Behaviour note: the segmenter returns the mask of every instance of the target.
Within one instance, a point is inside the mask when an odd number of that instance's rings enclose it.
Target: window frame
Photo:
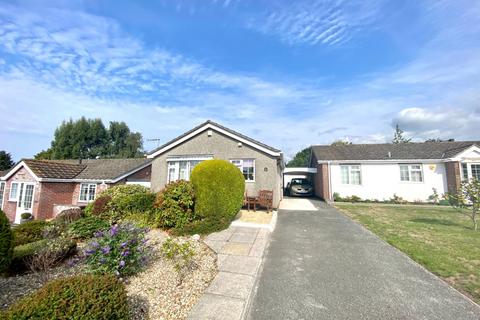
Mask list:
[[[480,167],[480,164],[480,163],[470,163],[469,170],[469,178],[470,176],[469,180],[473,179],[471,178],[477,178],[475,179],[480,180],[480,174],[478,177],[474,177],[473,172],[473,166],[478,167]],[[475,169],[476,172],[480,172],[480,168],[479,169]]]
[[[78,202],[91,202],[95,200],[96,196],[97,188],[97,184],[95,183],[81,183],[80,186],[79,194],[79,198]],[[82,190],[85,185],[87,186],[86,198],[84,201],[82,198]],[[90,188],[93,186],[94,186],[93,199],[89,199],[90,192]]]
[[[399,172],[400,182],[403,183],[414,183],[418,184],[420,183],[424,183],[425,179],[424,175],[423,164],[419,163],[411,163],[413,164],[407,163],[400,163],[399,166]],[[408,180],[406,180],[402,179],[402,167],[407,167]],[[419,172],[420,174],[420,181],[413,181],[412,178],[412,173],[415,172]],[[415,169],[412,167],[417,166],[421,167],[419,169]]]
[[[185,157],[171,158],[167,158],[167,183],[168,183],[180,180],[180,162],[186,162],[185,171],[186,169],[186,175],[184,180],[189,181],[190,179],[191,173],[194,167],[203,161],[210,160],[214,158],[210,156],[200,157],[189,157],[183,156]],[[170,174],[170,169],[173,169],[173,179],[171,179]],[[192,162],[194,164],[192,167]]]
[[[256,180],[256,160],[253,158],[233,158],[229,160],[229,162],[235,165],[241,172],[245,179],[245,182],[248,183],[254,183]],[[245,176],[244,169],[246,168],[253,168],[253,174],[252,172],[253,179],[247,179]],[[254,162],[252,167],[244,167],[244,161],[246,160]],[[234,163],[234,162],[238,162],[238,165]],[[247,173],[247,177],[248,175],[250,173]]]
[[[5,201],[6,186],[6,182],[4,181],[0,181],[0,198],[1,196],[0,203],[0,209],[3,210],[3,204]]]
[[[362,186],[363,181],[362,172],[362,168],[361,164],[340,164],[340,181],[342,185]],[[352,179],[353,175],[352,175],[354,172],[358,172],[359,176],[358,183],[353,183],[351,182],[356,179]],[[346,175],[347,180],[345,183],[344,178],[343,180],[344,176],[343,174],[344,168],[345,168],[347,172],[347,177]],[[353,167],[358,167],[358,169],[353,169]]]
[[[14,202],[18,201],[19,193],[19,186],[20,182],[16,181],[12,181],[10,184],[9,197],[8,201],[10,201]],[[12,197],[13,184],[14,185],[16,185],[15,192],[16,190],[16,194],[15,197]]]

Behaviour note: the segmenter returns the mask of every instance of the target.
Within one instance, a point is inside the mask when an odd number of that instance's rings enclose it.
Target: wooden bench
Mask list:
[[[273,191],[269,190],[260,190],[258,196],[250,196],[246,194],[245,192],[243,205],[246,206],[248,211],[250,211],[250,208],[253,208],[253,211],[256,211],[256,207],[257,205],[261,207],[266,208],[267,212],[271,211],[273,207]]]

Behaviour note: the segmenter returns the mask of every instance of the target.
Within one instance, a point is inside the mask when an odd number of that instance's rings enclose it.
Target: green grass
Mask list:
[[[439,276],[456,288],[469,296],[476,302],[480,304],[480,231],[474,231],[472,221],[451,207],[408,205],[400,205],[335,203],[335,206],[348,216],[357,221],[386,241],[408,255],[433,273]]]

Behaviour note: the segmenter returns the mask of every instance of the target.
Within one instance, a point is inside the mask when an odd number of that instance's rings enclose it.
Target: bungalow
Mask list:
[[[320,145],[312,146],[312,151],[310,167],[317,168],[314,178],[315,193],[319,197],[329,201],[333,201],[333,194],[337,193],[342,197],[355,195],[365,199],[387,200],[396,195],[408,201],[426,201],[433,192],[434,188],[439,195],[457,190],[462,181],[473,178],[480,179],[480,141],[457,141],[455,142],[438,142],[387,144],[368,144],[333,146]]]
[[[22,160],[13,168],[0,176],[0,208],[4,211],[11,222],[19,223],[21,213],[29,212],[37,219],[47,219],[52,218],[64,209],[73,206],[86,206],[88,202],[95,199],[96,194],[112,185],[121,184],[140,184],[150,186],[151,161],[143,158],[137,159],[109,159],[75,160]]]
[[[211,121],[207,121],[150,152],[146,157],[152,160],[152,170],[151,187],[154,192],[161,190],[167,183],[181,179],[189,180],[191,172],[195,165],[205,160],[212,159],[221,159],[229,161],[240,169],[246,179],[246,194],[255,196],[261,189],[273,190],[273,205],[276,209],[282,197],[282,173],[284,165],[282,152],[274,148]]]

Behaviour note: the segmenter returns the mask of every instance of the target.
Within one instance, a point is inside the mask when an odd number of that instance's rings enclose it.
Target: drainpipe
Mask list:
[[[329,187],[329,201],[327,202],[332,202],[332,186],[331,169],[331,161],[328,161],[327,164],[328,175]]]

